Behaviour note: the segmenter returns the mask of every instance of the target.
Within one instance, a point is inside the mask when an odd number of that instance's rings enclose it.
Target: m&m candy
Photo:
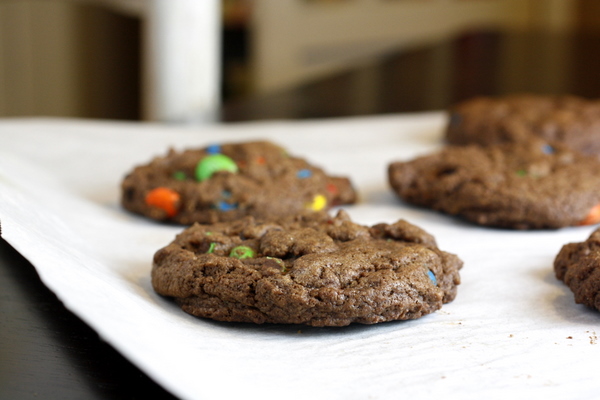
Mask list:
[[[231,251],[229,255],[231,257],[239,259],[253,258],[255,255],[255,253],[253,249],[247,246],[235,246]]]
[[[428,270],[427,274],[432,283],[437,286],[437,280],[435,274],[430,270]]]
[[[220,201],[215,204],[215,206],[216,208],[222,211],[227,211],[234,210],[238,207],[236,203],[229,203],[225,201]]]
[[[222,211],[228,211],[233,210],[238,208],[238,204],[229,200],[232,196],[232,192],[225,190],[221,192],[221,196],[225,199],[228,199],[226,200],[221,200],[217,202],[214,204],[214,208],[216,208]]]
[[[175,171],[172,176],[175,179],[181,181],[183,181],[187,179],[187,176],[185,172],[183,171]]]
[[[209,154],[219,154],[221,151],[221,146],[217,144],[214,144],[207,147],[206,152]]]
[[[275,261],[281,268],[281,272],[285,274],[285,273],[289,272],[289,271],[282,259],[274,257],[266,256],[267,259]]]
[[[312,202],[308,203],[306,206],[307,209],[310,209],[314,211],[318,211],[322,210],[326,207],[327,203],[327,198],[323,195],[319,194],[314,197]]]
[[[302,169],[297,172],[297,177],[301,179],[309,178],[312,174],[312,172],[308,169]]]
[[[592,225],[596,224],[600,222],[600,204],[598,204],[591,209],[588,214],[583,220],[579,222],[579,225]]]
[[[544,144],[542,147],[542,152],[545,154],[551,154],[555,153],[555,151],[554,147],[548,144]]]
[[[328,183],[326,188],[328,192],[329,192],[332,194],[337,195],[339,191],[338,187],[335,185],[331,183]]]
[[[175,191],[171,189],[164,187],[159,187],[150,191],[146,196],[145,201],[147,205],[159,208],[165,211],[168,217],[172,217],[176,215],[178,210],[177,209],[180,199],[180,195]]]
[[[224,171],[235,173],[238,171],[238,167],[236,163],[229,157],[225,155],[221,154],[213,154],[203,158],[196,166],[195,174],[198,181],[204,181],[210,178],[215,172]]]

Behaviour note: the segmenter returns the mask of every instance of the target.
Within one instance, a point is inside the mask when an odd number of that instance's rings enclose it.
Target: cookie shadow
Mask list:
[[[594,309],[575,302],[574,295],[570,288],[556,277],[552,266],[538,269],[534,273],[539,280],[545,283],[550,289],[553,288],[552,293],[549,292],[547,297],[550,298],[552,308],[556,314],[561,320],[577,324],[589,324],[591,320],[596,323],[600,322],[600,312]]]
[[[452,215],[429,208],[409,203],[400,198],[390,189],[375,188],[372,190],[366,190],[362,197],[360,202],[353,207],[347,207],[351,210],[354,209],[358,210],[362,207],[368,208],[374,213],[378,213],[385,217],[391,215],[392,219],[399,217],[417,221],[421,221],[438,225],[451,226],[462,229],[484,229],[490,231],[515,231],[512,229],[481,225],[474,223],[456,215]]]
[[[244,332],[252,334],[259,334],[292,337],[313,338],[344,335],[353,336],[361,336],[362,334],[380,332],[389,328],[397,330],[399,328],[406,327],[416,320],[404,321],[390,321],[373,324],[367,324],[353,323],[347,326],[333,327],[316,327],[307,325],[295,324],[270,324],[272,323],[259,324],[236,322],[222,322],[199,318],[202,322],[231,331]]]
[[[122,275],[122,278],[128,282],[139,297],[148,303],[164,310],[170,314],[175,315],[182,313],[180,309],[175,302],[168,298],[160,295],[154,291],[151,281],[151,267],[146,263],[141,264],[135,267],[132,266],[127,275]],[[192,317],[187,314],[183,313],[183,317]]]
[[[373,188],[366,188],[361,195],[359,200],[359,204],[382,205],[390,205],[390,206],[402,204],[391,188],[383,188],[378,186]]]

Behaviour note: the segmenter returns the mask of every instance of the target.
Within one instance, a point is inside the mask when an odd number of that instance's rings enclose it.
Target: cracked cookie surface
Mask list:
[[[504,144],[485,147],[475,146],[449,146],[435,153],[404,162],[394,162],[388,165],[388,177],[390,185],[397,195],[406,202],[461,217],[476,224],[513,229],[554,229],[567,226],[594,224],[600,222],[600,190],[600,162],[595,157],[582,155],[559,144],[533,139],[526,142]]]
[[[414,319],[433,312],[455,298],[462,261],[455,255],[439,250],[432,235],[403,220],[390,224],[381,223],[370,227],[354,223],[344,211],[340,211],[334,218],[323,212],[308,213],[275,221],[262,221],[249,217],[237,221],[205,225],[195,224],[179,234],[172,243],[156,252],[153,263],[152,284],[157,293],[174,298],[183,310],[193,315],[223,321],[263,323],[302,324],[316,326],[344,326],[353,323],[372,324],[386,321]]]
[[[306,210],[326,210],[337,205],[355,203],[356,193],[349,179],[327,175],[322,169],[310,164],[306,160],[292,156],[283,148],[270,142],[258,141],[215,145],[203,148],[178,151],[170,150],[167,155],[155,158],[147,164],[136,167],[124,178],[121,187],[121,204],[125,209],[152,219],[187,225],[197,222],[208,223],[233,220],[250,215],[260,217],[279,216]]]
[[[589,237],[586,241],[577,243],[570,243],[563,246],[554,261],[554,269],[556,277],[567,285],[574,294],[576,303],[585,305],[600,311],[600,229],[596,229]]]

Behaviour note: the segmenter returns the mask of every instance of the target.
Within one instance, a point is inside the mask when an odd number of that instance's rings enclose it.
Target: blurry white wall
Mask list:
[[[266,92],[284,88],[307,79],[315,78],[386,53],[420,45],[476,28],[565,30],[570,28],[574,19],[576,2],[569,0],[340,0],[332,1],[288,0],[255,0],[252,27],[254,85],[257,91]]]

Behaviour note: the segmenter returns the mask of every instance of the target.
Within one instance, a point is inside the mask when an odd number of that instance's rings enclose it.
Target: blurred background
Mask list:
[[[596,0],[0,0],[0,117],[44,116],[175,122],[237,121],[278,118],[313,118],[438,110],[475,95],[497,95],[518,92],[571,94],[600,98],[600,2]]]

